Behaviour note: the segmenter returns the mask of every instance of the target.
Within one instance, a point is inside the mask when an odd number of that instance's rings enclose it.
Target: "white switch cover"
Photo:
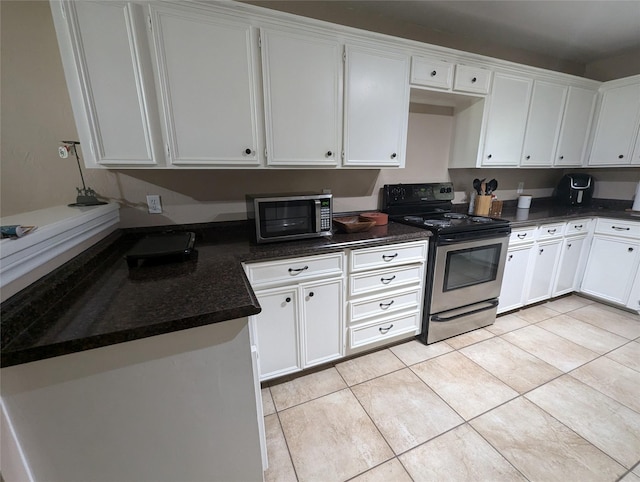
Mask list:
[[[159,195],[147,195],[148,212],[151,214],[158,214],[162,213],[162,208],[161,204],[160,197]]]

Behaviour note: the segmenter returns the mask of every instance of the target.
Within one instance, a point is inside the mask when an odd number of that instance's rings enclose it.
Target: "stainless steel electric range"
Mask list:
[[[418,184],[393,184],[383,186],[383,211],[389,214],[389,220],[427,229],[434,234],[430,239],[425,290],[422,331],[419,337],[426,345],[491,324],[495,321],[511,229],[509,221],[493,218],[468,215],[452,212],[454,192],[452,183],[422,183]]]

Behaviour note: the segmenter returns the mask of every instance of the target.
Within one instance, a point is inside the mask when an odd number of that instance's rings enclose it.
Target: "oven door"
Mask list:
[[[496,298],[500,295],[509,238],[509,233],[490,234],[484,233],[476,238],[458,241],[445,238],[438,242],[436,246],[430,313],[433,314],[455,309]]]

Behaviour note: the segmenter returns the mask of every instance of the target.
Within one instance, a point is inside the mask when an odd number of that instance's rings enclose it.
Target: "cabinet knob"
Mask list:
[[[511,253],[508,257],[508,261],[511,261],[513,257],[513,256]]]
[[[563,160],[564,158],[564,156],[562,155],[558,157],[560,158],[558,159]]]
[[[390,157],[392,158],[390,159],[395,159],[397,156],[398,155],[394,152],[395,153],[392,153]]]
[[[628,248],[628,252],[633,252],[634,250],[634,248],[630,247]]]
[[[330,149],[328,152],[327,150],[326,157],[332,157],[333,155],[332,151]]]
[[[529,155],[527,155],[526,158],[528,160],[532,157]]]
[[[493,158],[492,157],[492,154],[488,154],[487,157],[489,159]]]
[[[471,80],[472,83],[475,83],[477,80],[476,76],[475,78],[474,76]]]
[[[624,157],[623,153],[622,155],[621,153],[618,157],[619,159],[623,159]]]
[[[569,248],[573,247],[572,246],[572,244],[570,243],[566,246]]]
[[[289,297],[288,296],[285,300],[287,304],[288,303],[291,302],[291,298]]]
[[[434,69],[431,73],[432,78],[433,77],[437,75],[437,71],[435,70]]]
[[[253,152],[252,149],[248,148],[246,149],[245,149],[244,153],[247,155],[253,154],[251,153]]]
[[[314,292],[309,292],[309,295],[307,296],[312,297],[314,296]]]
[[[540,249],[539,252],[539,254],[542,254],[544,251],[544,249]]]

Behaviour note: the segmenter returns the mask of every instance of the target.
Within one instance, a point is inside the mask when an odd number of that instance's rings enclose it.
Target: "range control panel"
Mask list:
[[[397,204],[416,204],[441,201],[452,201],[454,197],[453,183],[447,182],[445,183],[431,183],[409,184],[396,184],[384,185],[383,190],[383,204],[386,206]]]

